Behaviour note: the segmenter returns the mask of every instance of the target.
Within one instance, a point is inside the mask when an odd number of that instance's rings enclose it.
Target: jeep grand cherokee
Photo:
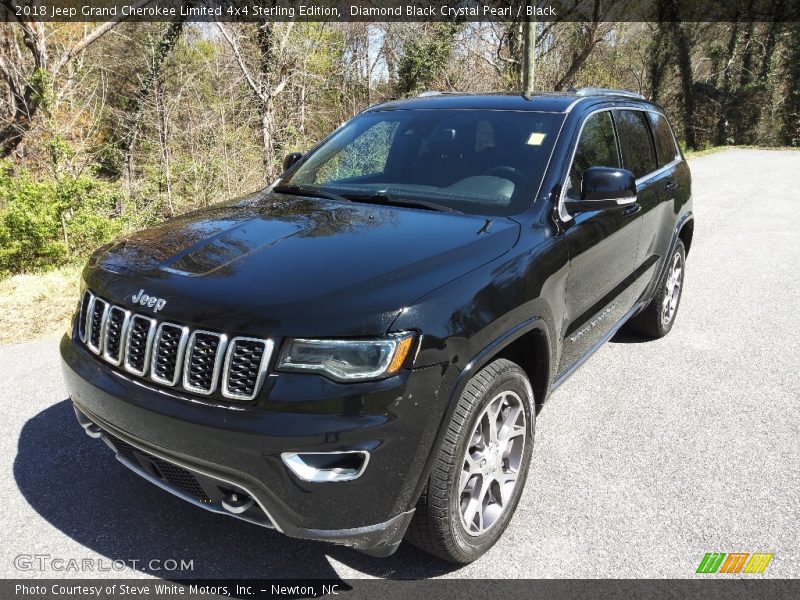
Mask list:
[[[689,170],[662,109],[634,94],[599,88],[564,94],[516,95],[431,95],[373,106],[338,129],[306,155],[289,154],[282,177],[259,193],[188,214],[96,250],[83,272],[83,289],[72,331],[61,342],[64,373],[79,422],[90,436],[104,440],[120,462],[153,483],[198,506],[299,537],[341,543],[377,556],[391,555],[403,538],[440,557],[454,562],[472,562],[495,543],[509,523],[522,494],[531,458],[536,410],[546,397],[625,323],[654,338],[668,334],[675,321],[693,229]]]

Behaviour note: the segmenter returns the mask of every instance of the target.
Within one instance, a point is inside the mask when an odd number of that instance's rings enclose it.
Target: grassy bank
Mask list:
[[[0,280],[0,344],[22,341],[64,331],[76,306],[79,293],[79,280],[80,268],[76,266],[67,266],[44,272],[15,275]]]

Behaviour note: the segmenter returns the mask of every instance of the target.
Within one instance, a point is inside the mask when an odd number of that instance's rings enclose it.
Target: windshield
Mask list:
[[[346,196],[350,194],[368,202],[370,195],[399,203],[425,202],[465,213],[488,215],[510,215],[520,213],[532,205],[564,115],[526,111],[459,110],[437,109],[433,110],[391,110],[365,113],[353,119],[304,160],[280,184],[287,186],[300,186]]]

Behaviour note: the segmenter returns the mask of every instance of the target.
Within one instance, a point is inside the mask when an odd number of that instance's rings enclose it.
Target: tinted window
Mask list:
[[[622,150],[623,162],[624,167],[632,171],[637,179],[655,170],[657,164],[651,137],[644,112],[623,110],[614,112]]]
[[[569,187],[567,194],[576,198],[580,196],[581,182],[585,169],[595,166],[620,168],[619,154],[610,111],[597,112],[588,118],[584,125],[575,154],[570,172]]]
[[[658,166],[660,167],[673,161],[677,154],[676,147],[672,133],[665,117],[659,114],[650,112],[648,114],[655,141],[658,158]]]
[[[511,215],[527,210],[533,202],[563,119],[563,114],[490,110],[416,109],[376,111],[363,113],[349,122],[306,158],[282,183],[314,187],[345,195],[381,194],[395,200],[426,200],[472,214]]]

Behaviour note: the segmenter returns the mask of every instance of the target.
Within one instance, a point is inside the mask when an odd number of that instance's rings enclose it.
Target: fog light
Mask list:
[[[285,453],[281,455],[283,461],[293,474],[302,480],[310,482],[340,482],[353,480],[361,476],[365,469],[369,460],[369,453],[365,451],[343,451],[341,452],[323,452]]]

